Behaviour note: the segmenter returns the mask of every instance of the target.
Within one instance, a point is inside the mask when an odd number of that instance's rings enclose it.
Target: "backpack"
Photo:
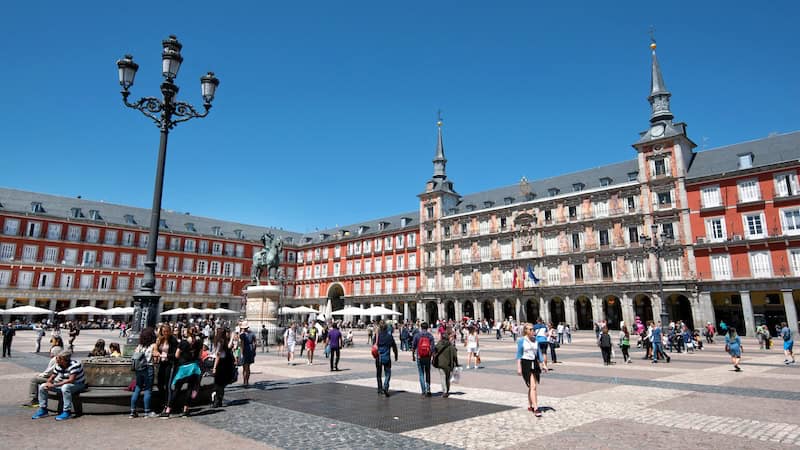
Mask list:
[[[147,369],[147,357],[144,349],[137,348],[137,350],[133,353],[131,361],[131,370],[135,372],[141,371]]]
[[[606,334],[601,334],[600,339],[599,346],[602,347],[611,347],[611,340],[610,335]]]
[[[417,350],[419,358],[429,358],[431,355],[431,344],[429,336],[421,336],[419,341]]]

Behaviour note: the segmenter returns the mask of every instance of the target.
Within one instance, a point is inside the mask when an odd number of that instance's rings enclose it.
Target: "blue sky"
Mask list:
[[[251,224],[277,226],[303,233],[417,209],[417,195],[432,172],[437,108],[443,111],[448,176],[462,195],[515,183],[523,176],[534,179],[634,158],[630,145],[648,125],[649,27],[655,25],[659,58],[677,120],[687,122],[690,137],[701,147],[712,148],[799,129],[798,2],[549,2],[527,1],[488,2],[447,0],[435,2],[148,2],[10,2],[0,17],[0,84],[4,89],[0,118],[2,186],[145,207],[151,203],[158,137],[158,129],[138,112],[122,106],[114,61],[129,52],[140,65],[132,96],[157,95],[160,78],[160,40],[175,33],[184,45],[179,98],[200,105],[199,76],[212,69],[222,81],[210,117],[179,125],[170,136],[163,208]]]

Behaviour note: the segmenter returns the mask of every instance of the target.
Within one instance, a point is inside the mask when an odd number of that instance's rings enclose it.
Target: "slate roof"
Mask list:
[[[419,227],[419,210],[414,211],[352,224],[303,234],[297,244],[306,244],[306,238],[310,239],[308,245],[324,242],[334,242],[340,240],[346,240],[373,235],[381,233],[387,233],[400,230],[409,227]],[[402,226],[402,218],[408,218],[406,225]],[[367,227],[359,236],[359,230],[362,226]],[[349,233],[346,237],[341,234],[344,229]],[[380,222],[385,224],[384,229],[380,230]],[[321,236],[324,234],[329,236],[323,240]]]
[[[800,161],[800,131],[790,132],[790,133],[774,135],[764,138],[740,143],[715,149],[696,152],[687,175],[687,179],[696,179],[716,175],[721,175],[740,170],[738,166],[740,154],[753,153],[753,168],[761,167],[784,162],[795,161]]]

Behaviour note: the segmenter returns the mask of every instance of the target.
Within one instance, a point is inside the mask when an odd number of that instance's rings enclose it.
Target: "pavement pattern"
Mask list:
[[[538,391],[543,418],[536,418],[527,410],[526,387],[516,372],[515,344],[509,335],[498,341],[491,335],[481,335],[481,368],[465,370],[459,383],[451,387],[451,398],[441,398],[438,371],[432,370],[433,399],[420,396],[417,370],[408,352],[401,352],[399,361],[392,364],[391,398],[377,397],[374,367],[364,333],[356,333],[356,346],[342,350],[341,372],[332,372],[319,346],[313,366],[298,356],[290,366],[278,347],[257,355],[249,388],[238,384],[227,387],[224,408],[194,407],[190,418],[156,419],[128,419],[126,415],[86,415],[60,424],[50,418],[31,421],[32,409],[19,406],[27,400],[29,377],[46,366],[48,355],[25,352],[33,349],[33,332],[20,331],[15,339],[13,357],[0,360],[0,446],[24,448],[63,448],[65,441],[84,448],[109,448],[107,437],[113,437],[114,448],[196,448],[198,442],[243,448],[464,448],[468,449],[538,447],[556,443],[561,448],[637,448],[659,446],[722,448],[787,448],[800,446],[800,389],[798,365],[784,365],[781,349],[760,350],[754,340],[745,339],[742,372],[734,372],[721,343],[707,345],[705,350],[692,353],[672,353],[672,363],[650,364],[639,350],[632,349],[633,364],[624,364],[617,349],[614,365],[604,366],[592,332],[574,332],[573,343],[558,348],[559,364],[549,364],[553,370],[543,375]],[[122,342],[115,332],[84,329],[75,345],[78,356],[86,355],[98,338]],[[465,348],[459,347],[459,361],[466,366]]]

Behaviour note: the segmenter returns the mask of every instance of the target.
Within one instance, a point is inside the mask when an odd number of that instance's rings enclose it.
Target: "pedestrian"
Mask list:
[[[212,371],[214,378],[214,390],[211,395],[212,407],[218,408],[223,406],[224,390],[227,385],[235,381],[235,363],[233,355],[230,348],[230,331],[226,328],[220,327],[216,329],[214,348],[215,348],[215,358]]]
[[[557,333],[558,341],[556,341],[560,344],[564,344],[564,324],[563,322],[559,322],[557,326]]]
[[[466,369],[470,369],[474,357],[475,361],[474,368],[477,369],[478,367],[479,337],[477,327],[471,327],[470,326],[465,344],[468,354],[467,365]]]
[[[36,337],[36,342],[35,353],[39,353],[40,351],[42,338],[46,335],[45,331],[44,326],[41,322],[37,324],[34,329]]]
[[[631,363],[631,359],[629,354],[630,342],[630,335],[627,326],[623,325],[619,335],[620,343],[620,347],[623,355],[624,363]]]
[[[611,356],[611,352],[612,344],[610,335],[609,335],[607,326],[604,326],[601,330],[598,340],[598,346],[600,347],[604,365],[612,365]]]
[[[189,408],[192,400],[196,398],[198,394],[201,372],[199,364],[199,358],[202,346],[202,339],[198,338],[196,328],[193,326],[188,328],[185,339],[180,341],[175,355],[178,361],[178,365],[173,379],[171,385],[170,394],[167,406],[160,416],[163,418],[169,418],[176,399],[185,384],[186,386],[186,398],[184,402],[182,416],[189,417]]]
[[[141,330],[138,344],[134,351],[133,358],[135,373],[135,386],[130,403],[130,418],[137,418],[136,406],[140,393],[143,393],[144,413],[144,417],[155,417],[158,415],[151,410],[151,398],[154,375],[154,355],[158,352],[156,344],[156,336],[153,327],[147,327]]]
[[[541,367],[544,372],[548,372],[548,358],[547,356],[548,344],[547,327],[544,323],[542,318],[538,318],[536,323],[533,327],[538,346],[540,360],[542,363]]]
[[[429,326],[427,322],[421,323],[421,331],[415,335],[411,345],[412,353],[412,361],[416,361],[422,396],[431,396],[430,388],[431,380],[431,359],[433,355],[435,346],[435,341],[433,335],[428,331]]]
[[[317,336],[317,328],[313,325],[309,327],[307,337],[306,343],[307,357],[307,365],[313,365],[314,352],[315,352]]]
[[[382,319],[379,323],[376,337],[377,357],[375,358],[376,374],[379,395],[390,396],[389,389],[391,377],[391,352],[394,352],[395,363],[398,358],[398,350],[394,339],[385,322]]]
[[[243,385],[246,389],[249,386],[251,371],[250,367],[254,362],[257,350],[256,336],[250,331],[248,322],[243,320],[240,324],[240,328],[241,332],[239,338],[242,356],[241,359],[243,381]]]
[[[2,357],[11,357],[11,349],[13,338],[15,335],[15,330],[13,325],[9,323],[5,323],[2,328],[3,339],[2,344]]]
[[[663,356],[666,360],[668,364],[671,360],[670,356],[666,355],[663,350],[662,331],[660,327],[651,322],[651,330],[652,352],[652,363],[657,363],[660,356]]]
[[[69,322],[69,334],[68,332],[69,339],[69,351],[72,351],[74,348],[74,342],[80,333],[80,329],[78,324],[77,326],[74,322]]]
[[[262,354],[264,352],[269,352],[268,343],[269,330],[267,329],[266,324],[262,324],[262,328],[260,332],[262,350]]]
[[[735,328],[729,326],[725,341],[725,348],[731,358],[731,362],[734,366],[734,370],[738,372],[742,371],[738,364],[740,363],[742,350],[741,345],[741,340],[737,333]]]
[[[308,327],[306,323],[304,323],[301,330],[300,351],[300,355],[301,359],[303,357],[303,353],[306,348],[306,343],[308,339]]]
[[[448,331],[444,334],[440,335],[440,341],[436,343],[434,356],[433,357],[434,365],[438,370],[440,375],[442,387],[442,398],[448,398],[450,394],[451,377],[453,372],[458,365],[457,352],[457,346],[451,341],[455,339],[455,335],[453,331]],[[427,396],[430,396],[430,390],[428,390]]]
[[[781,322],[781,337],[783,338],[784,344],[783,348],[785,357],[784,364],[788,365],[791,364],[795,364],[795,358],[793,355],[793,338],[791,329],[788,326],[786,322]],[[791,360],[788,358],[791,357]]]
[[[560,345],[559,338],[557,333],[557,329],[553,327],[553,323],[549,321],[548,326],[548,346],[550,350],[551,359],[553,364],[558,363],[557,357],[556,350]],[[514,337],[515,341],[516,341],[516,336]]]
[[[158,370],[156,380],[157,388],[163,404],[166,405],[170,394],[170,387],[175,367],[177,360],[175,356],[178,346],[178,339],[173,335],[173,331],[169,324],[162,324],[159,328],[156,344],[157,350],[156,362],[158,363]]]
[[[713,324],[709,321],[706,325],[704,334],[707,342],[709,344],[713,343],[713,339],[715,332],[715,328]]]
[[[330,357],[329,361],[330,367],[330,371],[339,371],[338,365],[340,357],[340,352],[343,345],[343,340],[341,332],[338,328],[338,324],[334,322],[327,334],[325,344],[330,353]]]
[[[566,336],[567,342],[567,343],[571,344],[572,342],[571,332],[571,328],[569,324],[565,324],[564,327],[564,332]]]
[[[522,376],[525,383],[528,389],[528,401],[529,405],[528,410],[532,412],[537,417],[541,417],[542,413],[538,407],[537,390],[537,385],[540,380],[541,369],[539,363],[539,353],[538,342],[533,332],[533,327],[529,322],[523,326],[522,335],[517,341],[517,351],[516,355],[517,365],[517,373]]]
[[[297,334],[296,325],[293,321],[290,326],[284,333],[284,341],[286,345],[287,355],[287,365],[293,365],[294,356]]]

